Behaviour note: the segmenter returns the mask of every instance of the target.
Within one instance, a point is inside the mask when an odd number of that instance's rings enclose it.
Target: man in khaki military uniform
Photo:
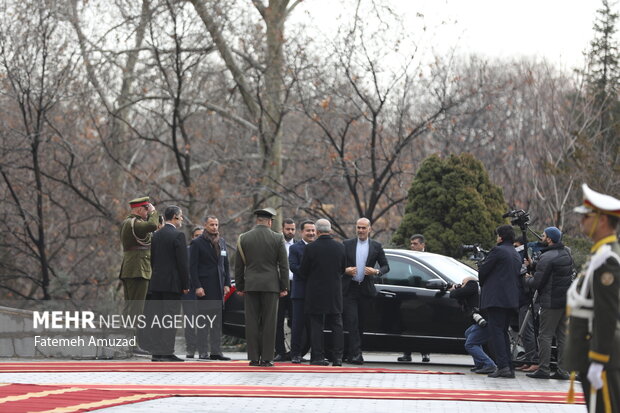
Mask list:
[[[289,269],[283,234],[271,231],[272,219],[277,213],[272,207],[254,211],[256,218],[256,226],[250,231],[240,235],[238,239],[235,257],[235,281],[238,294],[244,296],[247,349],[250,366],[258,366],[269,367],[273,366],[278,301],[279,297],[287,296],[289,287]]]
[[[131,212],[121,224],[120,237],[123,250],[123,259],[119,276],[123,284],[125,303],[125,314],[135,315],[143,313],[143,303],[146,297],[151,276],[150,251],[152,233],[158,228],[159,216],[148,196],[129,201]]]
[[[581,230],[594,241],[590,257],[585,269],[572,284],[567,293],[567,309],[569,317],[568,341],[564,358],[568,369],[579,373],[586,401],[591,412],[620,412],[620,246],[616,233],[620,216],[620,200],[594,191],[584,184],[583,188],[584,200],[583,205],[575,208],[575,212],[581,214]]]

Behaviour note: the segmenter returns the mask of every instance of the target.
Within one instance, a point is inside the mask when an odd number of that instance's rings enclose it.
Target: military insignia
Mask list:
[[[603,286],[610,286],[614,281],[614,277],[612,273],[610,272],[606,272],[602,274],[600,278],[600,281]]]

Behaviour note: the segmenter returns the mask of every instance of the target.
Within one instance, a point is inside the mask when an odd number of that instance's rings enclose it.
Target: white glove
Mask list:
[[[588,370],[587,378],[593,388],[597,390],[601,389],[603,386],[602,373],[604,365],[596,362],[592,362]]]

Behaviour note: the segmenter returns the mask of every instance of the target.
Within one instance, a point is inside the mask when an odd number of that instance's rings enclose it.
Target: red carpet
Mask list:
[[[0,363],[0,373],[7,373],[58,372],[254,372],[259,371],[263,372],[312,373],[390,373],[417,374],[463,374],[461,373],[432,371],[426,370],[393,369],[381,368],[353,367],[313,366],[304,364],[278,363],[273,367],[267,368],[249,366],[247,361],[213,362],[115,362],[111,361],[103,362],[76,361],[72,362],[42,362]]]
[[[161,398],[170,396],[160,393],[152,394],[142,391],[123,390],[119,389],[113,391],[70,386],[45,386],[25,384],[12,384],[4,385],[0,384],[0,408],[3,413],[32,412],[47,412],[51,410],[58,412],[83,412],[130,403]]]
[[[487,390],[423,389],[349,387],[300,387],[266,386],[212,385],[203,386],[137,385],[120,384],[112,385],[46,385],[10,384],[0,386],[0,408],[3,412],[40,412],[54,410],[58,412],[71,412],[95,410],[99,408],[173,396],[248,397],[289,398],[328,398],[363,399],[435,400],[476,401],[566,404],[566,392],[546,392]],[[583,394],[578,393],[576,397],[577,404],[584,404]]]

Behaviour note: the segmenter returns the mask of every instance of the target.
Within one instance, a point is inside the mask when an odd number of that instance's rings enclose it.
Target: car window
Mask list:
[[[456,284],[461,284],[466,277],[473,277],[477,278],[477,271],[466,265],[450,257],[432,254],[428,254],[423,258],[426,264],[450,279],[450,281]]]
[[[437,276],[427,269],[411,260],[398,257],[387,256],[390,268],[390,271],[386,274],[382,276],[383,284],[417,287],[425,288],[427,281],[433,279],[437,278]]]

